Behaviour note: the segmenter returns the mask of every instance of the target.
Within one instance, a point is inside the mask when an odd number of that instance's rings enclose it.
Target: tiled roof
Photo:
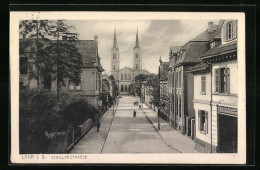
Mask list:
[[[209,65],[207,63],[203,62],[200,63],[190,68],[189,71],[192,71],[190,72],[195,71],[203,70],[209,67]]]
[[[181,46],[170,46],[170,53],[176,53],[180,50]]]
[[[79,52],[81,55],[83,63],[83,66],[93,66],[93,62],[94,62],[97,56],[98,60],[99,60],[98,51],[97,42],[96,44],[95,40],[77,40],[76,43],[76,47],[78,48]],[[22,43],[27,43],[31,41],[31,46],[30,46],[25,50],[30,50],[31,52],[35,52],[35,48],[31,48],[31,47],[35,47],[35,43],[36,39],[24,39],[26,40],[21,39],[18,41],[22,42],[20,44],[20,46],[24,44]],[[104,70],[101,65],[100,61],[98,61],[98,63],[99,69],[104,71]],[[54,42],[57,40],[51,40],[50,41]],[[42,39],[38,40],[41,41],[41,40]],[[46,41],[47,43],[49,42],[47,41]],[[62,41],[64,40],[59,40]]]
[[[222,31],[219,29],[217,29],[212,32],[208,32],[208,30],[203,31],[203,32],[191,40],[192,41],[209,41],[214,37],[220,33]]]
[[[180,54],[183,59],[180,63],[197,63],[201,61],[198,58],[201,54],[206,52],[208,50],[208,46],[207,42],[188,42],[183,49],[187,49],[181,54]]]
[[[199,58],[203,58],[204,57],[216,55],[223,53],[225,53],[230,51],[237,50],[237,44],[236,42],[234,43],[226,44],[222,44],[214,47],[205,53],[199,56]]]

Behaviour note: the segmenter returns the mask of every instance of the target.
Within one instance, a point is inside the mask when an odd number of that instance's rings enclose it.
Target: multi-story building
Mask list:
[[[237,103],[238,99],[237,92],[237,79],[238,75],[237,54],[237,20],[225,20],[227,21],[222,21],[223,25],[221,32],[212,39],[209,44],[211,48],[204,54],[200,55],[201,63],[191,68],[191,71],[194,75],[194,88],[198,89],[196,92],[194,89],[194,107],[196,115],[196,149],[206,152],[219,152],[232,153],[237,152],[237,132],[238,134],[237,125],[237,118],[238,114],[237,109]]]
[[[160,58],[159,63],[160,61],[159,71],[158,76],[159,74],[160,88],[160,111],[161,117],[167,121],[169,121],[170,107],[169,93],[168,84],[168,71],[170,63],[168,62],[162,62],[161,57]]]
[[[135,78],[138,74],[149,74],[149,72],[143,69],[142,68],[142,61],[141,48],[139,42],[138,31],[137,29],[135,45],[133,49],[133,67],[126,67],[126,66],[120,69],[120,51],[117,42],[116,29],[114,32],[114,37],[113,46],[111,50],[111,56],[112,54],[111,61],[111,75],[114,75],[115,80],[117,81],[120,94],[129,94],[130,85],[134,82]]]
[[[209,45],[208,45],[212,38],[219,34],[222,22],[221,20],[218,25],[213,25],[213,21],[208,23],[208,29],[204,31],[200,34],[182,46],[175,56],[173,60],[174,60],[173,68],[174,81],[173,79],[174,84],[174,88],[173,107],[172,105],[173,111],[173,116],[171,116],[173,120],[171,120],[172,124],[183,134],[191,135],[191,128],[190,119],[194,117],[195,115],[193,104],[194,89],[193,88],[193,74],[187,71],[192,67],[201,61],[197,58],[202,54],[209,50]]]
[[[75,82],[75,81],[69,79],[65,79],[65,84],[60,87],[61,91],[77,93],[84,95],[88,98],[90,103],[91,103],[97,107],[101,107],[98,103],[98,97],[101,92],[101,75],[104,70],[101,65],[99,56],[98,51],[98,36],[94,36],[94,40],[76,40],[75,45],[78,49],[81,55],[83,63],[81,71],[80,81]],[[36,53],[35,49],[36,41],[35,39],[29,39],[31,45],[22,53],[20,53],[20,83],[22,87],[25,86],[30,88],[37,88],[38,86],[37,79],[33,75],[37,74],[37,70],[35,66],[35,61],[31,58],[35,58]],[[48,75],[44,77],[39,77],[39,87],[40,87],[56,92],[57,90],[57,84],[56,80],[52,81],[54,74],[52,75]],[[62,38],[58,41],[70,41],[66,38],[66,34],[62,34]],[[20,45],[27,42],[28,44],[28,39],[20,39]],[[50,41],[56,41],[55,39]],[[34,57],[30,57],[32,54]]]

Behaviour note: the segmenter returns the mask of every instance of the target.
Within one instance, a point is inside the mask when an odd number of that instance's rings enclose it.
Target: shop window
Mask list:
[[[206,77],[205,76],[201,76],[201,94],[204,95],[206,94]]]
[[[221,68],[215,69],[215,79],[216,87],[215,89],[216,93],[230,93],[230,72],[229,68],[225,67],[226,68]]]
[[[206,134],[208,134],[208,112],[203,110],[199,110],[198,113],[198,130],[203,133]]]

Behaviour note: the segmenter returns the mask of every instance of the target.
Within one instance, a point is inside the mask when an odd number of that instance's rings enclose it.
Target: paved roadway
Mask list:
[[[108,135],[106,139],[105,144],[101,152],[104,153],[174,153],[178,151],[166,144],[150,122],[148,120],[146,116],[141,109],[138,109],[138,106],[134,106],[133,102],[137,100],[137,99],[131,96],[124,96],[120,99],[116,114],[111,125]],[[133,116],[133,112],[135,109],[137,113],[135,118]]]

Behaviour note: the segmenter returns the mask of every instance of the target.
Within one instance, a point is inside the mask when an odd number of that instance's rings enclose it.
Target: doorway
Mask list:
[[[237,153],[237,132],[238,134],[237,127],[237,117],[222,114],[218,114],[218,152],[223,153]]]

